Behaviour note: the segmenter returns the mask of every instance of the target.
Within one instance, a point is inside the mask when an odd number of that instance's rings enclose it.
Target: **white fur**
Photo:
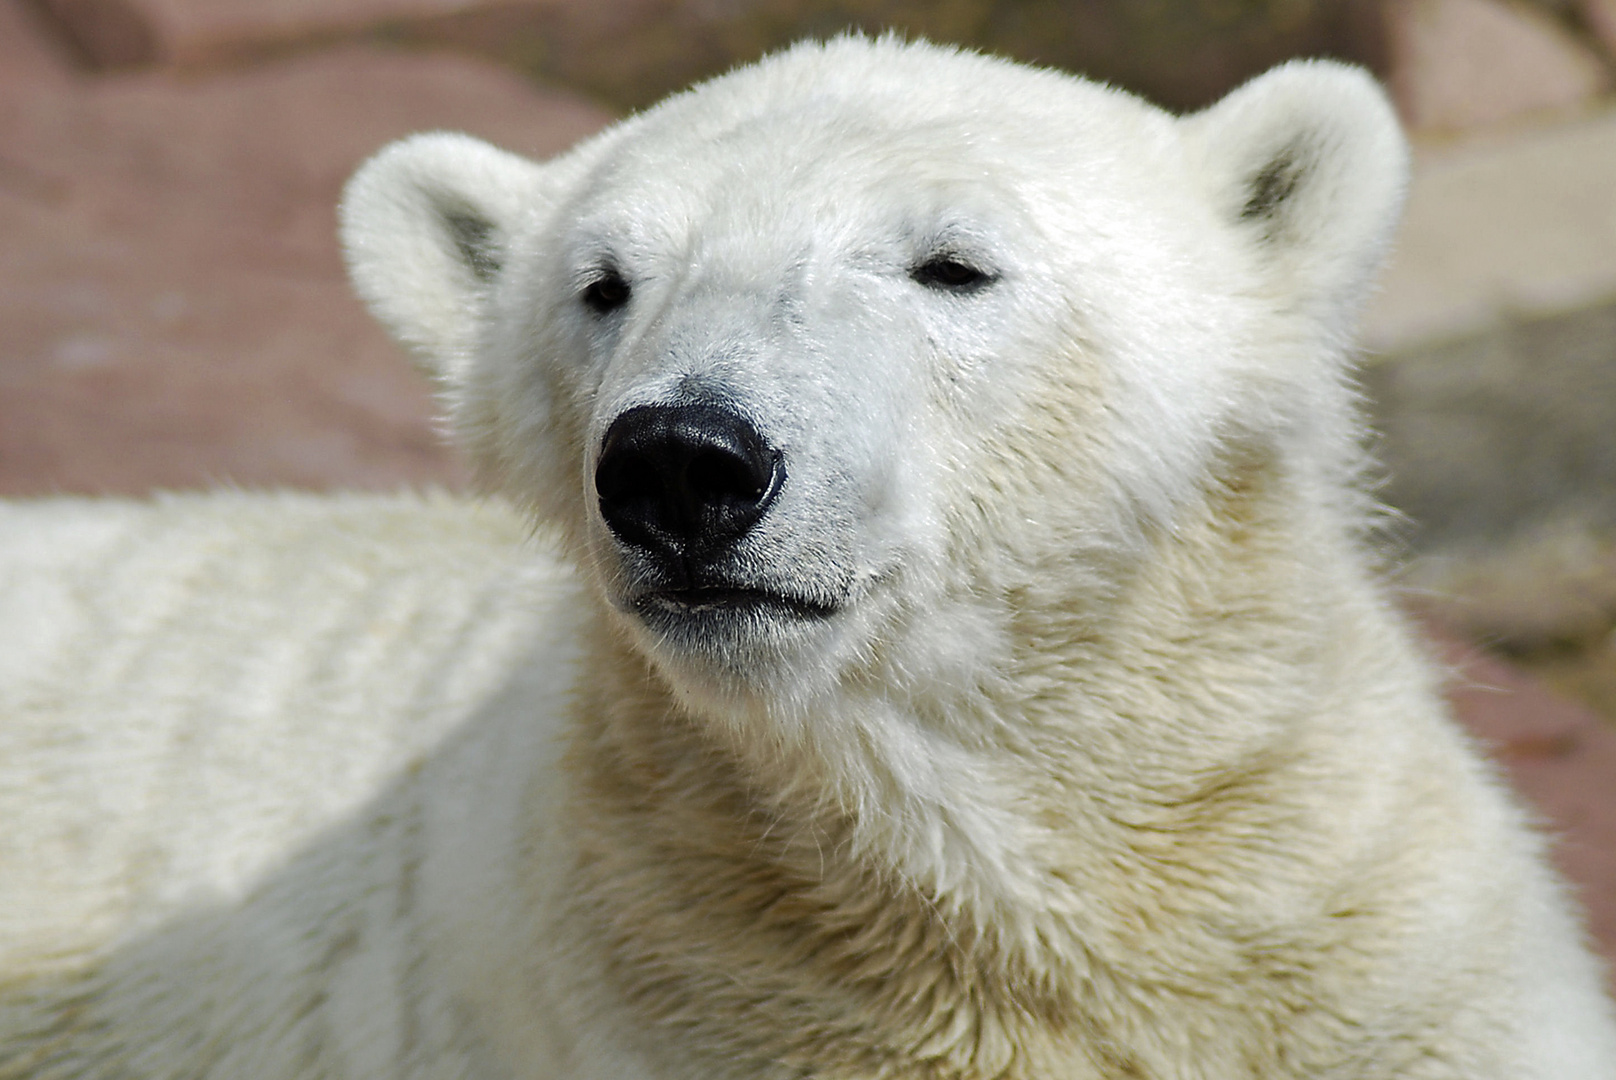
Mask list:
[[[1399,208],[1406,156],[1386,103],[1365,75],[1331,64],[1289,64],[1183,120],[1084,81],[929,46],[842,40],[801,47],[683,94],[540,166],[457,135],[421,135],[384,150],[349,185],[342,224],[357,291],[441,383],[457,432],[497,500],[216,495],[133,503],[41,502],[0,511],[0,810],[0,1078],[927,1078],[1559,1079],[1616,1077],[1616,1035],[1597,969],[1522,817],[1443,712],[1435,676],[1371,573],[1346,343]],[[642,618],[646,559],[604,524],[592,483],[604,433],[624,411],[696,394],[726,401],[783,454],[786,483],[731,559],[747,585],[821,605],[823,619],[765,612],[692,631]],[[988,274],[980,289],[927,286],[916,268],[945,255]],[[608,266],[631,286],[627,304],[599,313],[580,298]]]

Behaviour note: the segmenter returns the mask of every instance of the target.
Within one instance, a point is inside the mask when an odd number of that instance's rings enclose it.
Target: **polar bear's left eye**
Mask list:
[[[607,270],[592,282],[583,290],[582,297],[583,302],[598,314],[605,314],[626,304],[630,296],[631,289],[627,281],[616,270]]]
[[[973,292],[985,287],[995,280],[994,276],[954,257],[945,255],[935,255],[914,267],[910,276],[917,282],[929,288],[958,293]]]

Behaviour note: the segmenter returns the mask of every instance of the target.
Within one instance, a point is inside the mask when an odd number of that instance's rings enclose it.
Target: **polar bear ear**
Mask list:
[[[1378,84],[1361,69],[1326,61],[1301,61],[1284,64],[1242,86],[1210,108],[1182,121],[1202,160],[1217,212],[1247,239],[1260,258],[1273,267],[1275,286],[1338,333],[1348,330],[1381,263],[1400,214],[1408,173],[1408,149],[1392,108]]]
[[[523,215],[544,197],[543,166],[462,134],[428,133],[393,142],[364,164],[347,184],[339,209],[341,237],[353,286],[380,322],[432,376],[448,378],[455,358],[464,356],[474,341],[480,300],[502,268],[510,238]]]

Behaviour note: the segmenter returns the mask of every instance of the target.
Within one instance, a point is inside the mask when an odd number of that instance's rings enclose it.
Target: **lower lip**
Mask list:
[[[835,613],[835,608],[795,598],[754,590],[728,589],[697,589],[646,594],[634,605],[646,614],[648,608],[663,613],[685,616],[721,613],[784,615],[806,620],[826,619]]]

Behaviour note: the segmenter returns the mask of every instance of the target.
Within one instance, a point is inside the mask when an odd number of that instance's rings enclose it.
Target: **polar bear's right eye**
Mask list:
[[[911,276],[918,283],[929,288],[950,292],[962,293],[973,292],[992,283],[994,276],[950,255],[938,254],[929,258],[912,269]]]
[[[623,306],[630,299],[631,289],[626,280],[616,270],[607,270],[585,287],[581,295],[583,302],[598,314],[605,314]]]

